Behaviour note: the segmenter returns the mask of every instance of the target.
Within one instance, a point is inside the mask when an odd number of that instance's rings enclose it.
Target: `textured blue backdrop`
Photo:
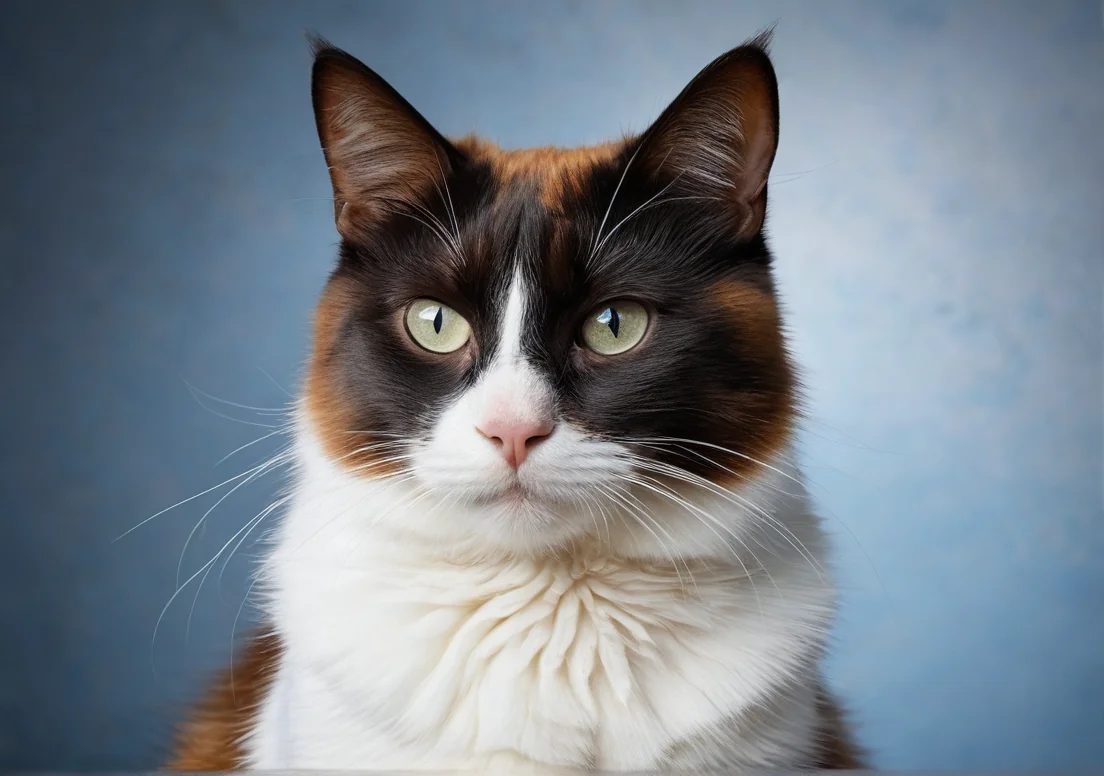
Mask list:
[[[217,492],[161,516],[117,543],[111,540],[138,521],[263,459],[270,439],[218,463],[229,451],[267,432],[275,417],[193,396],[184,381],[225,400],[270,408],[286,404],[308,344],[308,315],[332,260],[335,240],[326,178],[309,111],[306,29],[315,29],[376,67],[448,134],[479,130],[508,145],[585,143],[644,126],[709,59],[775,20],[783,121],[770,224],[795,347],[806,369],[811,415],[804,448],[815,493],[834,531],[846,598],[831,665],[832,680],[857,711],[863,738],[884,768],[1104,769],[1104,516],[1102,512],[1102,295],[1104,291],[1104,32],[1100,2],[568,3],[9,2],[0,8],[0,257],[1,372],[0,767],[133,768],[157,763],[172,720],[208,669],[225,661],[253,555],[247,543],[219,581],[217,567],[193,606],[194,585],[173,602],[153,643],[154,624],[171,594],[186,538]],[[273,496],[279,477],[241,488],[215,510],[183,558],[185,579]]]

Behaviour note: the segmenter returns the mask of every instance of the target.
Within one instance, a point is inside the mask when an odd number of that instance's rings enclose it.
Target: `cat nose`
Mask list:
[[[531,448],[546,438],[552,433],[554,425],[552,421],[504,417],[491,417],[476,426],[477,432],[498,446],[507,463],[516,470],[526,458]]]

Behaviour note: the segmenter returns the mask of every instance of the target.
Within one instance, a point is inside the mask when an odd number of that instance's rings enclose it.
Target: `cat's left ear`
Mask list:
[[[465,157],[381,77],[354,57],[317,38],[311,40],[315,58],[312,73],[312,98],[318,134],[329,170],[334,193],[335,217],[339,233],[347,237],[360,234],[383,220],[398,205],[423,201]]]
[[[719,57],[701,71],[641,137],[637,164],[642,164],[676,195],[707,198],[717,203],[726,227],[736,236],[747,240],[760,232],[765,215],[767,179],[777,150],[779,117],[777,79],[767,52],[770,35],[766,33]]]

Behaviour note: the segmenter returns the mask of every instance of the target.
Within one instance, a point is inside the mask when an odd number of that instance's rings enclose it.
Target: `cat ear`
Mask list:
[[[765,213],[767,180],[777,147],[779,117],[777,80],[767,52],[770,36],[769,31],[715,59],[692,80],[641,137],[637,163],[643,163],[659,180],[669,185],[671,195],[710,198],[719,204],[726,225],[740,238],[752,238],[761,230]]]
[[[442,136],[387,82],[357,59],[318,38],[311,40],[314,57],[312,76],[312,98],[318,134],[329,170],[334,193],[335,217],[339,233],[347,236],[378,220],[398,203],[416,202],[425,198],[462,158],[460,152]]]

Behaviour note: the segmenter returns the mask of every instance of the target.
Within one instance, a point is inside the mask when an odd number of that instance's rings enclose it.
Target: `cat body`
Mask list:
[[[797,399],[762,231],[768,174],[777,142],[777,89],[763,38],[729,52],[705,69],[644,134],[596,148],[505,151],[473,138],[449,142],[373,72],[343,52],[318,44],[313,81],[315,111],[334,190],[342,254],[317,310],[312,358],[296,415],[294,493],[262,567],[266,627],[236,664],[233,693],[223,681],[184,727],[174,768],[440,770],[536,767],[613,770],[857,766],[857,753],[819,670],[835,609],[824,538],[791,453]]]

